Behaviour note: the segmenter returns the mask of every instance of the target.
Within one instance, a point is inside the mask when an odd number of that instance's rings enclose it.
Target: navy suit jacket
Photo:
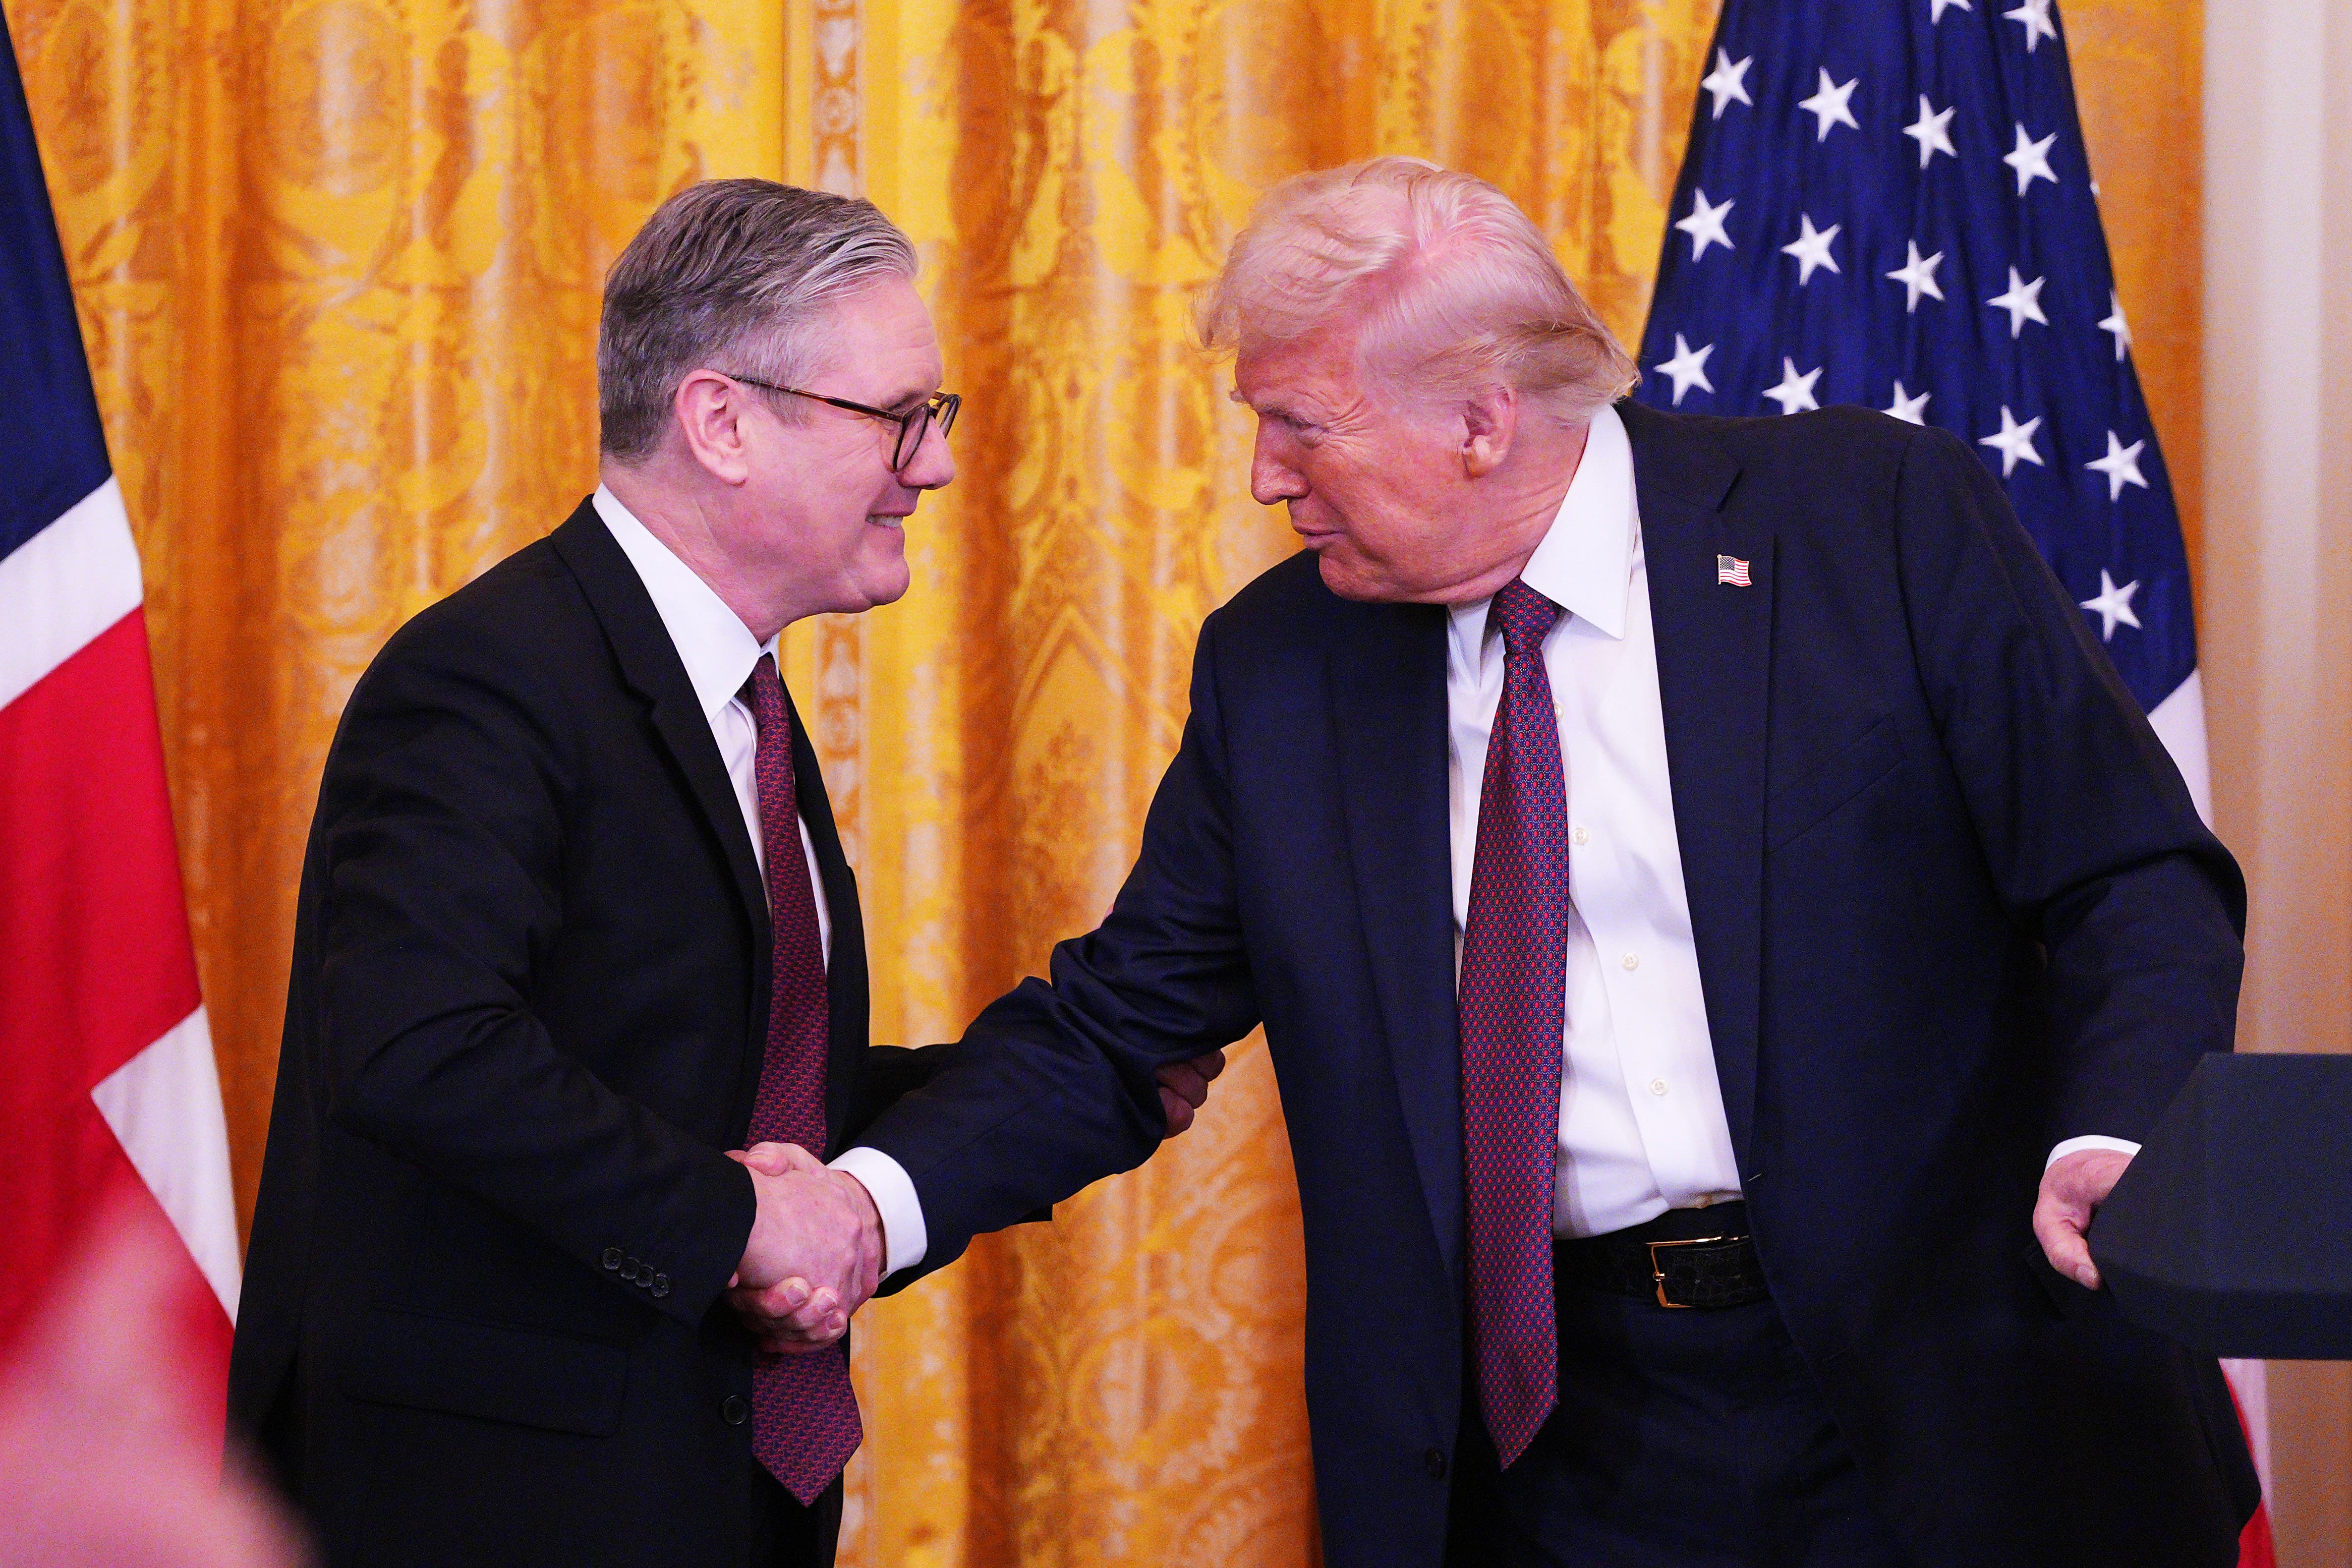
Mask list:
[[[2243,886],[2151,730],[1977,458],[1953,437],[1853,409],[1752,422],[1675,416],[1622,405],[1634,455],[1677,831],[1727,1119],[1772,1295],[1890,1521],[1923,1564],[2231,1563],[2252,1476],[2216,1368],[2122,1321],[2042,1261],[2028,1221],[2047,1150],[2073,1134],[2143,1135],[2201,1053],[2232,1048]],[[1444,611],[1340,601],[1302,556],[1265,572],[1202,627],[1186,731],[1149,815],[1139,861],[1107,921],[982,1015],[937,1075],[866,1131],[914,1177],[937,1263],[982,1232],[1149,1156],[1163,1127],[1151,1071],[1265,1025],[1300,1184],[1307,1274],[1307,1377],[1326,1558],[1335,1567],[1439,1563],[1463,1401],[1464,1207],[1447,803]],[[1749,561],[1752,588],[1717,582],[1717,553]]]

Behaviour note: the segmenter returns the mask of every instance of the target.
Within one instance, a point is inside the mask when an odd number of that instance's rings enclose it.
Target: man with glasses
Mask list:
[[[310,1521],[329,1563],[830,1563],[845,1462],[862,1437],[844,1340],[848,1312],[928,1248],[908,1176],[857,1134],[928,1073],[931,1053],[867,1046],[867,980],[856,897],[810,743],[780,679],[778,635],[793,620],[892,602],[908,589],[904,523],[955,472],[948,441],[957,413],[906,237],[867,203],[744,179],[698,184],[663,204],[608,277],[599,352],[604,482],[563,525],[401,629],[353,691],[327,764],[304,872],[279,1078],[233,1364],[230,1408]],[[1214,1061],[1167,1072],[1170,1128],[1186,1125]]]

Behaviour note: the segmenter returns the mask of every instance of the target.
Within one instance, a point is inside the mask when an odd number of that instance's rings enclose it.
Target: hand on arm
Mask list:
[[[727,1300],[766,1352],[802,1354],[836,1343],[845,1332],[848,1319],[873,1294],[880,1281],[886,1246],[878,1212],[864,1186],[847,1173],[827,1168],[808,1152],[792,1145],[764,1144],[730,1154],[750,1170],[757,1204],[752,1229]]]
[[[1211,1083],[1225,1068],[1224,1053],[1221,1049],[1187,1061],[1160,1068],[1156,1074],[1170,1138],[1181,1134],[1192,1126],[1196,1111],[1205,1103]]]
[[[2133,1156],[2113,1149],[2084,1149],[2054,1159],[2045,1170],[2032,1219],[2032,1228],[2053,1269],[2089,1290],[2098,1290],[2102,1281],[2084,1237],[2095,1212],[2110,1193]]]

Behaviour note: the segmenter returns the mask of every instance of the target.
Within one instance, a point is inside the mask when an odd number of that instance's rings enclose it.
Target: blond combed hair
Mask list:
[[[1294,176],[1266,192],[1236,240],[1200,313],[1200,336],[1212,350],[1231,353],[1299,340],[1349,314],[1361,322],[1355,342],[1360,365],[1443,392],[1505,383],[1563,420],[1581,421],[1630,391],[1639,378],[1634,362],[1569,280],[1538,229],[1506,194],[1485,180],[1419,159],[1391,156]]]

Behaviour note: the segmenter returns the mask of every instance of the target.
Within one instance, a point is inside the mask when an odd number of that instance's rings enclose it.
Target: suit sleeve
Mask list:
[[[610,1089],[553,1040],[531,1008],[535,964],[562,921],[561,795],[570,785],[555,703],[522,690],[533,661],[472,627],[460,636],[446,622],[413,624],[356,689],[321,791],[327,886],[322,909],[324,1064],[332,1121],[509,1217],[640,1301],[690,1324],[708,1312],[740,1260],[755,1207],[749,1175],[738,1165]],[[672,1288],[657,1299],[600,1266],[614,1247],[668,1276]]]
[[[2042,1146],[2088,1134],[2142,1141],[2201,1053],[2232,1050],[2246,895],[2237,863],[2201,822],[2176,767],[1984,465],[1953,436],[1932,429],[1911,437],[1897,487],[1896,541],[1915,652],[1928,703],[2008,915],[2041,945],[2054,1111]]]
[[[1233,1043],[1260,1021],[1237,910],[1226,770],[1215,684],[1215,616],[1203,628],[1194,666],[1192,716],[1148,815],[1139,856],[1103,925],[1054,949],[1048,980],[1031,977],[983,1011],[961,1040],[943,1048],[929,1081],[881,1113],[858,1140],[895,1157],[914,1180],[930,1243],[916,1276],[959,1257],[972,1237],[1024,1219],[1103,1177],[1140,1165],[1166,1136],[1155,1070]]]

